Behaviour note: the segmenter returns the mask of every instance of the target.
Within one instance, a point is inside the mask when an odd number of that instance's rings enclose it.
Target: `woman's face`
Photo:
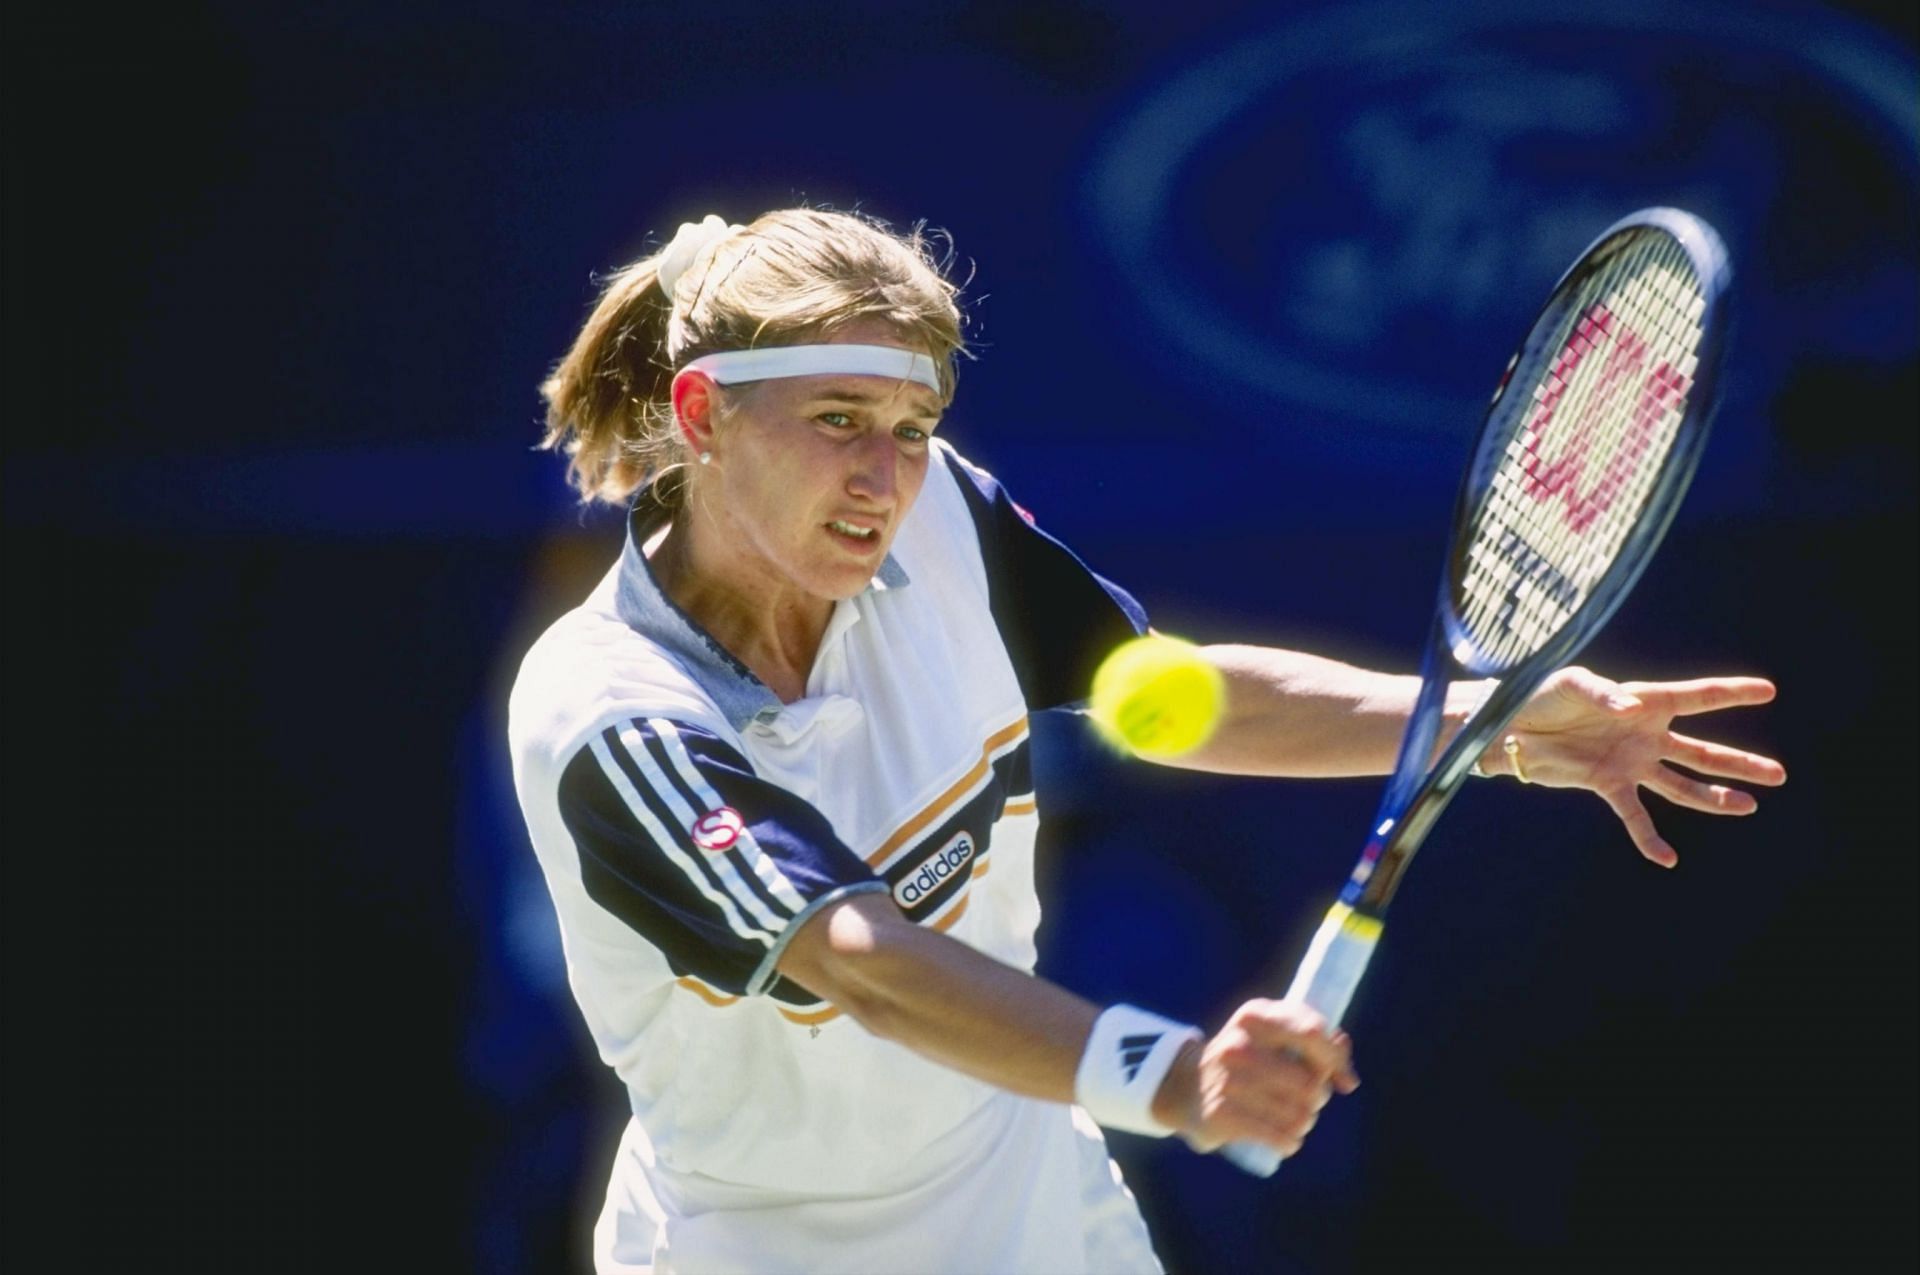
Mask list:
[[[869,585],[921,489],[930,459],[930,438],[942,412],[939,396],[924,386],[887,377],[833,374],[761,381],[732,392],[734,408],[717,426],[711,466],[701,473],[693,499],[704,502],[727,533],[724,544],[709,547],[769,585],[788,585],[816,599],[835,601],[857,595]],[[903,345],[896,329],[878,320],[860,320],[837,331],[822,343]]]

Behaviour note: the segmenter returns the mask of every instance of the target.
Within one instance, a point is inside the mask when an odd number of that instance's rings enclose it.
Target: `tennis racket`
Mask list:
[[[1609,226],[1563,276],[1500,380],[1456,498],[1449,549],[1422,667],[1421,687],[1366,848],[1314,937],[1286,996],[1340,1023],[1382,934],[1384,915],[1410,861],[1470,768],[1547,676],[1565,664],[1602,628],[1637,580],[1666,532],[1697,465],[1709,428],[1724,337],[1729,266],[1721,239],[1704,221],[1677,209],[1651,207]],[[1441,754],[1431,763],[1449,683],[1459,678],[1498,678],[1496,686]],[[1221,1149],[1233,1164],[1264,1178],[1279,1168],[1281,1155],[1258,1143],[1236,1142]]]

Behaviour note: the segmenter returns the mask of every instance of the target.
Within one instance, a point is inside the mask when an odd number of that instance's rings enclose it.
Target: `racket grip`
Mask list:
[[[1322,1013],[1330,1029],[1340,1024],[1363,976],[1382,931],[1381,920],[1355,912],[1345,903],[1335,903],[1327,914],[1306,953],[1285,998],[1302,1003]],[[1218,1151],[1231,1163],[1251,1175],[1264,1178],[1272,1176],[1282,1163],[1283,1155],[1262,1143],[1242,1141],[1227,1144]]]

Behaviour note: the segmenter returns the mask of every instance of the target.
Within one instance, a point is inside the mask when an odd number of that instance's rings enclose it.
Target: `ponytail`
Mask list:
[[[668,397],[672,371],[662,358],[670,303],[657,285],[657,254],[632,263],[611,277],[571,348],[539,388],[547,406],[542,449],[562,449],[569,458],[567,478],[584,500],[624,503],[671,461],[679,447]]]

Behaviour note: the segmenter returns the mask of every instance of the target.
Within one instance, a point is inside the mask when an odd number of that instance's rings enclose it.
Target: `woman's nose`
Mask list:
[[[850,493],[869,500],[888,502],[893,498],[897,484],[898,451],[891,436],[876,435],[857,450],[853,468],[849,475],[847,486]]]

